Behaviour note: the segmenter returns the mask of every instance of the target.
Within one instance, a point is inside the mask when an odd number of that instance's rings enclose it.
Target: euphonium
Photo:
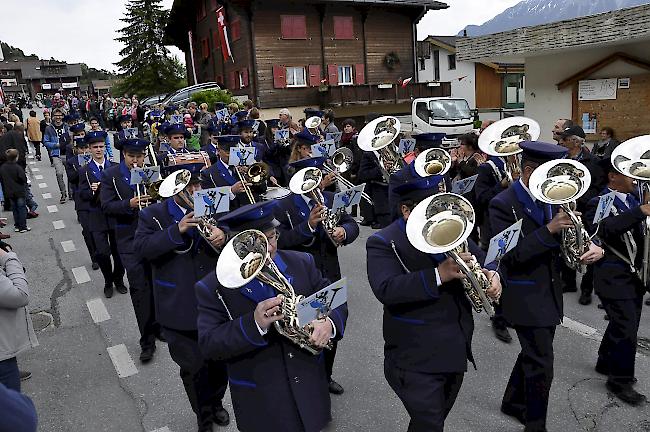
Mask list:
[[[389,182],[390,175],[395,173],[404,167],[404,161],[397,151],[395,141],[400,134],[401,124],[397,117],[385,116],[376,119],[368,123],[360,132],[357,139],[357,143],[360,149],[364,151],[371,151],[375,153],[378,159],[385,181]]]
[[[256,162],[249,166],[244,176],[245,181],[251,184],[249,187],[251,191],[254,191],[262,194],[266,191],[267,185],[267,181],[269,177],[269,168],[267,164],[263,162]]]
[[[349,189],[354,188],[354,184],[339,174],[347,172],[351,167],[354,157],[352,151],[346,147],[342,147],[337,149],[331,157],[326,160],[323,166],[323,170],[327,173],[333,173],[336,177],[337,181],[346,188]],[[374,203],[371,198],[367,193],[363,192],[361,195],[363,199],[371,205]]]
[[[611,158],[612,164],[617,171],[624,175],[635,179],[638,188],[640,201],[642,204],[647,202],[650,197],[650,135],[643,135],[625,141],[617,146],[612,153]],[[647,288],[650,283],[650,217],[646,217],[642,230],[644,240],[642,261],[643,265],[640,274],[643,284]]]
[[[284,297],[281,304],[279,313],[284,317],[280,320],[273,323],[279,334],[287,338],[301,348],[313,354],[318,354],[322,350],[310,342],[311,331],[299,322],[297,312],[297,306],[304,296],[294,294],[295,290],[270,257],[268,251],[268,241],[262,232],[255,230],[248,230],[235,235],[224,247],[217,262],[216,273],[220,284],[224,287],[234,289],[245,285],[255,278],[272,287]],[[326,348],[331,349],[333,344],[329,342]]]
[[[582,273],[585,271],[585,265],[581,263],[580,258],[588,249],[591,241],[590,237],[584,228],[581,218],[574,213],[576,200],[586,193],[591,183],[591,176],[589,171],[582,163],[568,159],[551,160],[541,165],[534,170],[529,180],[529,190],[536,199],[547,204],[560,205],[571,219],[573,227],[562,231],[561,251],[567,266]]]
[[[414,165],[416,173],[422,177],[426,177],[436,175],[443,175],[447,173],[451,167],[451,157],[446,150],[439,148],[431,148],[433,149],[428,149],[419,154],[415,160]]]
[[[322,180],[323,175],[320,169],[312,167],[308,167],[300,170],[295,173],[290,180],[289,187],[292,193],[299,195],[307,195],[318,204],[323,206],[322,224],[328,236],[334,245],[341,246],[333,239],[333,232],[339,223],[341,215],[341,211],[332,211],[325,205],[323,196],[320,190],[319,186]]]
[[[478,313],[484,310],[490,317],[494,316],[493,302],[485,294],[491,285],[480,264],[474,259],[469,264],[462,260],[459,254],[468,251],[467,240],[475,225],[475,213],[471,204],[462,196],[450,193],[440,193],[427,198],[421,202],[411,211],[406,224],[406,230],[409,241],[416,249],[429,254],[438,254],[443,253],[454,260],[466,277],[462,282],[466,295],[474,310]]]

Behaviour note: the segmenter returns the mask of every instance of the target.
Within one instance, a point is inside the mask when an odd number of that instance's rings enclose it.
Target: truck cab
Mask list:
[[[458,146],[458,137],[464,134],[472,132],[474,128],[474,117],[468,103],[465,99],[445,97],[435,97],[431,98],[417,98],[412,103],[412,108],[411,117],[413,134],[428,133],[445,133],[447,138],[443,141],[443,145],[447,147],[454,147]]]

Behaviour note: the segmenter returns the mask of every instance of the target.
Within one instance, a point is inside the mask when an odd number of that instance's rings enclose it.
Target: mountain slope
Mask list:
[[[650,3],[650,0],[524,0],[481,25],[470,25],[465,28],[468,36],[478,36],[510,30],[517,28],[544,24],[617,10]]]

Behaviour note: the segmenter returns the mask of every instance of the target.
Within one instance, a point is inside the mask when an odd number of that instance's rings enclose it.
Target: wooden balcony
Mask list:
[[[320,106],[341,107],[359,105],[392,104],[399,104],[410,103],[414,98],[429,97],[447,97],[451,95],[451,84],[448,82],[440,83],[411,83],[405,87],[397,84],[374,84],[339,86],[331,86],[325,91],[320,91]]]

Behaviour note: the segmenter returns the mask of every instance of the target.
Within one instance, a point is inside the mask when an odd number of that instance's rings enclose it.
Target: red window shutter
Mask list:
[[[354,39],[354,35],[353,18],[348,16],[333,16],[334,31],[334,35],[335,39],[340,40],[349,40]]]
[[[356,64],[354,67],[355,74],[355,78],[354,83],[358,85],[363,84],[365,84],[365,68],[364,64]]]
[[[307,39],[306,21],[306,17],[303,15],[281,15],[281,35],[283,39]]]
[[[240,40],[241,36],[241,23],[240,19],[236,18],[238,19],[233,20],[231,24],[231,31],[232,41]]]
[[[283,66],[273,66],[273,76],[274,88],[286,88],[286,68]]]
[[[321,66],[319,65],[309,65],[308,67],[308,71],[309,77],[308,82],[309,86],[313,87],[317,87],[320,85],[321,81]]]
[[[229,74],[229,86],[230,90],[234,90],[239,89],[238,75],[236,71],[231,71]]]
[[[328,70],[328,77],[329,85],[334,86],[338,85],[338,66],[336,65],[329,65],[327,66]]]
[[[249,75],[248,68],[246,68],[241,71],[242,77],[242,87],[248,87],[249,85]]]

